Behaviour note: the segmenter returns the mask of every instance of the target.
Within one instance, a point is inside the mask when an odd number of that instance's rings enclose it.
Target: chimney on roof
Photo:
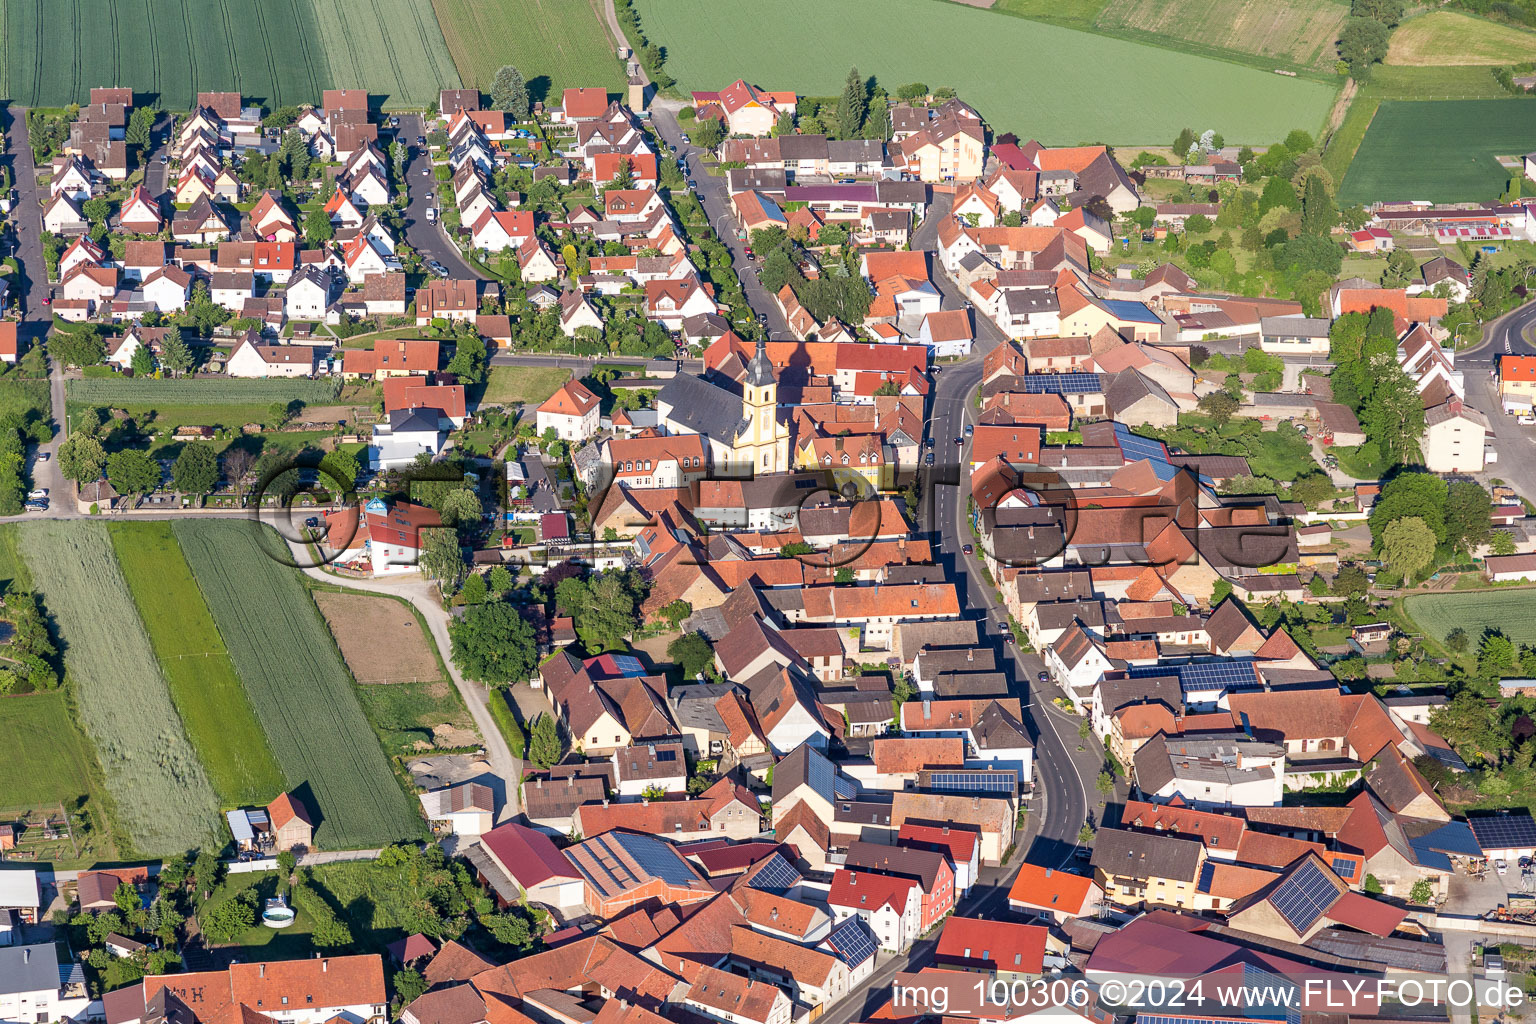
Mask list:
[[[1053,873],[1053,868],[1047,867],[1045,870],[1045,877],[1050,878]]]
[[[23,947],[23,960],[24,964],[30,962],[30,947]]]
[[[321,964],[323,973],[328,971],[328,958],[322,959]]]
[[[265,963],[257,965],[259,966],[259,977],[264,978],[265,972]]]

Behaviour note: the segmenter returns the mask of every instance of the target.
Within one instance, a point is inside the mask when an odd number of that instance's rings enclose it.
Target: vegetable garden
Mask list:
[[[306,404],[318,404],[334,400],[340,390],[340,380],[276,379],[254,380],[191,378],[169,380],[114,378],[84,378],[66,381],[67,401],[103,406],[159,406],[188,404],[215,405],[267,404],[277,402],[301,401]]]
[[[282,541],[254,523],[187,520],[175,523],[174,530],[272,748],[291,786],[309,789],[317,814],[316,844],[324,848],[369,848],[423,835],[423,824],[395,777],[353,692],[351,679],[312,599],[291,569],[275,559]]]
[[[39,522],[22,526],[19,547],[64,640],[66,668],[77,690],[80,724],[96,746],[107,788],[135,853],[152,856],[183,851],[191,847],[224,845],[217,798],[179,717],[118,564],[105,526],[99,523]]]

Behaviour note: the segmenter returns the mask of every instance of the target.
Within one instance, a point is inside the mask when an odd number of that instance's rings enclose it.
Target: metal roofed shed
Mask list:
[[[1468,823],[1484,856],[1491,859],[1517,860],[1521,857],[1536,856],[1536,821],[1527,809],[1500,810],[1490,814],[1468,815]]]
[[[253,844],[255,839],[254,831],[245,811],[241,809],[226,811],[226,818],[233,838],[237,845],[243,847]]]

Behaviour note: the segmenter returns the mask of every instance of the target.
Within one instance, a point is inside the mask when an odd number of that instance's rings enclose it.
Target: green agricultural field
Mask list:
[[[1382,101],[1350,164],[1339,193],[1341,203],[1361,204],[1379,200],[1420,200],[1450,202],[1496,199],[1505,189],[1511,172],[1499,164],[1495,156],[1526,153],[1536,132],[1536,101],[1513,99],[1412,102]]]
[[[67,671],[75,689],[81,725],[95,744],[110,794],[136,853],[151,857],[199,847],[220,848],[225,843],[216,794],[183,726],[116,558],[104,523],[47,521],[22,525],[18,547],[60,632]]]
[[[1451,630],[1459,627],[1467,633],[1474,648],[1485,629],[1496,628],[1517,645],[1536,644],[1536,589],[1524,588],[1409,596],[1404,603],[1404,611],[1428,635],[1442,643]]]
[[[839,94],[850,65],[878,78],[890,91],[913,80],[954,87],[998,129],[1058,146],[1100,141],[1121,145],[1165,145],[1185,126],[1221,131],[1229,143],[1269,143],[1297,127],[1316,132],[1331,105],[1337,87],[1313,80],[1289,78],[1230,63],[931,0],[785,0],[769,5],[718,4],[703,0],[637,0],[648,37],[668,50],[667,68],[685,90],[714,90],[742,76],[767,88],[783,88],[820,96]],[[1092,67],[1091,85],[1081,84],[1083,68]],[[1112,97],[1135,97],[1134,102],[1113,102]]]
[[[224,806],[266,805],[286,786],[222,640],[168,522],[112,523],[109,528],[117,557],[190,738]]]
[[[293,569],[275,559],[282,545],[275,535],[254,523],[186,520],[175,523],[175,532],[273,750],[291,785],[302,791],[319,817],[315,841],[321,849],[370,848],[423,835],[422,821],[398,784],[354,693],[352,680],[319,612]]]
[[[1536,50],[1536,33],[1452,11],[1440,10],[1409,19],[1392,34],[1387,64],[1414,66],[1515,64],[1529,59]]]
[[[561,91],[568,87],[605,86],[612,92],[623,91],[626,80],[613,43],[606,30],[599,0],[562,0],[556,4],[538,0],[430,0],[463,85],[488,90],[499,67],[509,63],[518,67],[527,80],[532,100],[551,98],[558,104]]]
[[[268,106],[320,102],[323,88],[360,86],[392,105],[429,103],[441,88],[459,84],[429,0],[25,0],[6,0],[4,7],[4,59],[6,95],[22,103],[54,107],[85,100],[92,85],[122,85],[153,96],[167,109],[189,109],[198,91],[234,91]]]
[[[1329,67],[1336,58],[1334,44],[1349,8],[1332,0],[1108,0],[1093,26],[1104,31],[1141,33],[1147,42],[1163,45],[1196,46],[1211,50],[1223,50],[1273,61],[1280,65],[1320,69]]]
[[[77,800],[94,796],[94,754],[72,720],[62,690],[0,699],[0,734],[26,739],[26,755],[0,759],[0,803],[7,807],[39,808],[62,803],[72,806]]]

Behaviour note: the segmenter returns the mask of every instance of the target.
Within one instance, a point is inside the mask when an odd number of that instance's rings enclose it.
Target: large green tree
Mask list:
[[[106,454],[100,441],[88,433],[78,430],[61,444],[58,454],[60,470],[65,477],[79,484],[88,483],[99,479],[107,460]]]
[[[530,107],[529,95],[522,73],[513,65],[504,65],[497,71],[490,90],[491,105],[495,109],[508,112],[520,121],[527,120]]]
[[[1436,545],[1436,537],[1421,517],[1410,516],[1398,519],[1387,526],[1383,534],[1382,555],[1387,564],[1407,581],[1432,561]]]
[[[454,530],[446,528],[433,528],[422,531],[422,547],[417,566],[429,577],[440,581],[447,592],[457,591],[467,571],[458,535]]]
[[[1445,508],[1446,542],[1454,547],[1463,548],[1469,551],[1480,546],[1487,541],[1491,528],[1492,501],[1489,492],[1476,482],[1468,480],[1457,480],[1449,484]]]
[[[217,484],[219,473],[218,459],[212,445],[207,443],[188,443],[182,450],[173,464],[172,474],[174,490],[182,494],[202,495],[211,492]]]
[[[1425,414],[1421,396],[1414,383],[1391,356],[1383,355],[1371,359],[1373,383],[1363,406],[1361,420],[1367,436],[1378,445],[1383,454],[1398,464],[1412,463],[1419,458],[1425,427]]]
[[[1303,192],[1301,229],[1304,234],[1326,236],[1337,223],[1339,218],[1338,209],[1321,175],[1313,174],[1307,178]]]
[[[48,339],[47,346],[49,354],[62,365],[83,367],[100,364],[105,359],[105,349],[99,329],[92,323],[67,331],[58,331]]]
[[[329,216],[322,207],[316,206],[307,213],[304,221],[303,228],[305,239],[311,247],[319,247],[334,238],[334,228]]]
[[[492,684],[509,684],[529,679],[536,661],[537,651],[533,628],[517,609],[504,601],[473,607],[460,619],[450,625],[451,655],[455,664],[470,678]]]
[[[119,494],[127,495],[132,494],[143,495],[153,490],[160,484],[161,472],[158,462],[146,451],[138,449],[124,449],[109,454],[106,463],[107,480]]]
[[[1386,25],[1372,18],[1350,17],[1346,22],[1338,42],[1338,50],[1340,57],[1348,66],[1351,76],[1362,81],[1368,78],[1374,64],[1384,59],[1388,50],[1390,31]]]
[[[857,68],[853,67],[849,71],[844,88],[838,102],[835,121],[838,139],[853,139],[859,136],[867,111],[867,94],[865,81],[860,75]]]
[[[1448,486],[1445,480],[1437,474],[1419,471],[1400,472],[1386,483],[1369,516],[1369,524],[1377,549],[1382,544],[1386,527],[1399,518],[1414,517],[1422,519],[1440,543],[1446,539],[1445,509],[1448,496]]]
[[[563,755],[562,745],[556,723],[549,713],[541,713],[532,723],[529,751],[529,759],[541,768],[548,768],[558,763]]]

